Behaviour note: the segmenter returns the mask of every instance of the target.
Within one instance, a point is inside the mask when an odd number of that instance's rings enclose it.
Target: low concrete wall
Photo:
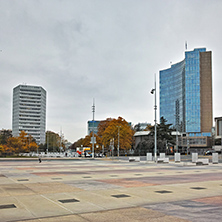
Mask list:
[[[192,163],[196,163],[198,159],[198,153],[192,153]]]
[[[147,153],[147,157],[146,155],[147,161],[153,161],[152,153]]]
[[[174,156],[174,161],[176,162],[180,162],[181,160],[181,158],[180,153],[175,153]]]
[[[140,157],[129,157],[129,162],[140,162]]]
[[[212,156],[212,163],[214,164],[218,164],[218,153],[213,153]]]

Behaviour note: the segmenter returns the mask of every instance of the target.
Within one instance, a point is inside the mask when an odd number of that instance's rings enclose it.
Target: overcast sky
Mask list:
[[[0,73],[1,77],[0,96],[0,128],[12,129],[12,91],[15,86],[23,84],[42,86],[47,92],[47,129],[59,133],[61,128],[66,139],[73,142],[87,134],[87,121],[92,119],[92,105],[94,97],[96,108],[95,119],[102,120],[109,117],[116,118],[120,116],[132,123],[145,122],[154,123],[154,97],[150,92],[154,85],[154,73],[157,73],[157,84],[159,77],[159,70],[169,68],[171,63],[176,63],[184,59],[185,41],[187,41],[189,50],[199,47],[205,47],[212,52],[213,78],[213,91],[214,117],[222,116],[221,88],[222,82],[222,1],[214,0],[116,0],[0,0]]]

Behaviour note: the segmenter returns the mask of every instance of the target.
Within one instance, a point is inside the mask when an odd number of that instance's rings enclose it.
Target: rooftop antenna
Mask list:
[[[187,50],[187,41],[185,41],[185,50]]]

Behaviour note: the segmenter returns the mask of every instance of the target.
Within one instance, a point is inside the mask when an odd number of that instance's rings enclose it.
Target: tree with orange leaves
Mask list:
[[[21,131],[19,136],[17,137],[12,137],[8,138],[7,143],[5,149],[5,153],[11,154],[12,153],[16,153],[16,154],[20,153],[33,151],[37,151],[38,146],[31,135],[29,135],[23,131]]]
[[[98,126],[98,131],[97,135],[100,137],[102,137],[104,132],[109,125],[109,123],[114,119],[112,118],[107,118],[106,120],[100,121],[99,125]]]
[[[131,127],[129,123],[124,119],[122,117],[118,117],[118,119],[108,119],[102,123],[102,126],[98,126],[99,130],[98,134],[102,136],[102,142],[106,148],[107,147],[110,145],[110,141],[114,138],[114,147],[117,151],[118,143],[118,132],[119,134],[119,142],[120,150],[128,150],[130,149],[132,145],[134,132]]]
[[[85,138],[81,140],[81,144],[79,145],[82,145],[84,147],[88,147],[92,148],[91,137],[92,139],[92,133],[91,131],[90,135],[85,136]],[[98,151],[100,150],[97,150],[96,145],[99,145],[100,149],[102,145],[102,143],[101,138],[95,134],[94,135],[95,139],[96,138],[95,148],[94,146],[95,151]]]

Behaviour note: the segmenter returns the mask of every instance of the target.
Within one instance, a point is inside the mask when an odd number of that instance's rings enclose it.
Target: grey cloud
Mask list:
[[[220,63],[221,53],[220,27],[222,2],[218,1],[193,1],[189,0],[183,1],[174,0],[170,1],[163,0],[155,1],[114,0],[110,1],[96,0],[66,0],[62,1],[56,0],[32,0],[0,1],[0,28],[1,32],[0,39],[0,63],[1,86],[0,91],[2,109],[0,117],[1,128],[11,128],[11,118],[12,88],[22,82],[43,86],[47,91],[47,128],[57,132],[62,127],[67,138],[72,142],[86,135],[86,123],[92,116],[91,107],[93,98],[96,98],[96,119],[102,119],[122,115],[126,120],[134,123],[146,121],[153,123],[153,96],[149,93],[154,84],[154,73],[158,74],[158,70],[170,67],[170,60],[174,63],[182,60],[184,56],[184,46],[186,39],[188,43],[188,49],[192,50],[194,47],[205,46],[213,52],[214,92],[215,115],[219,115],[222,107],[219,102],[220,98],[220,84],[222,80],[220,74],[222,70]]]

